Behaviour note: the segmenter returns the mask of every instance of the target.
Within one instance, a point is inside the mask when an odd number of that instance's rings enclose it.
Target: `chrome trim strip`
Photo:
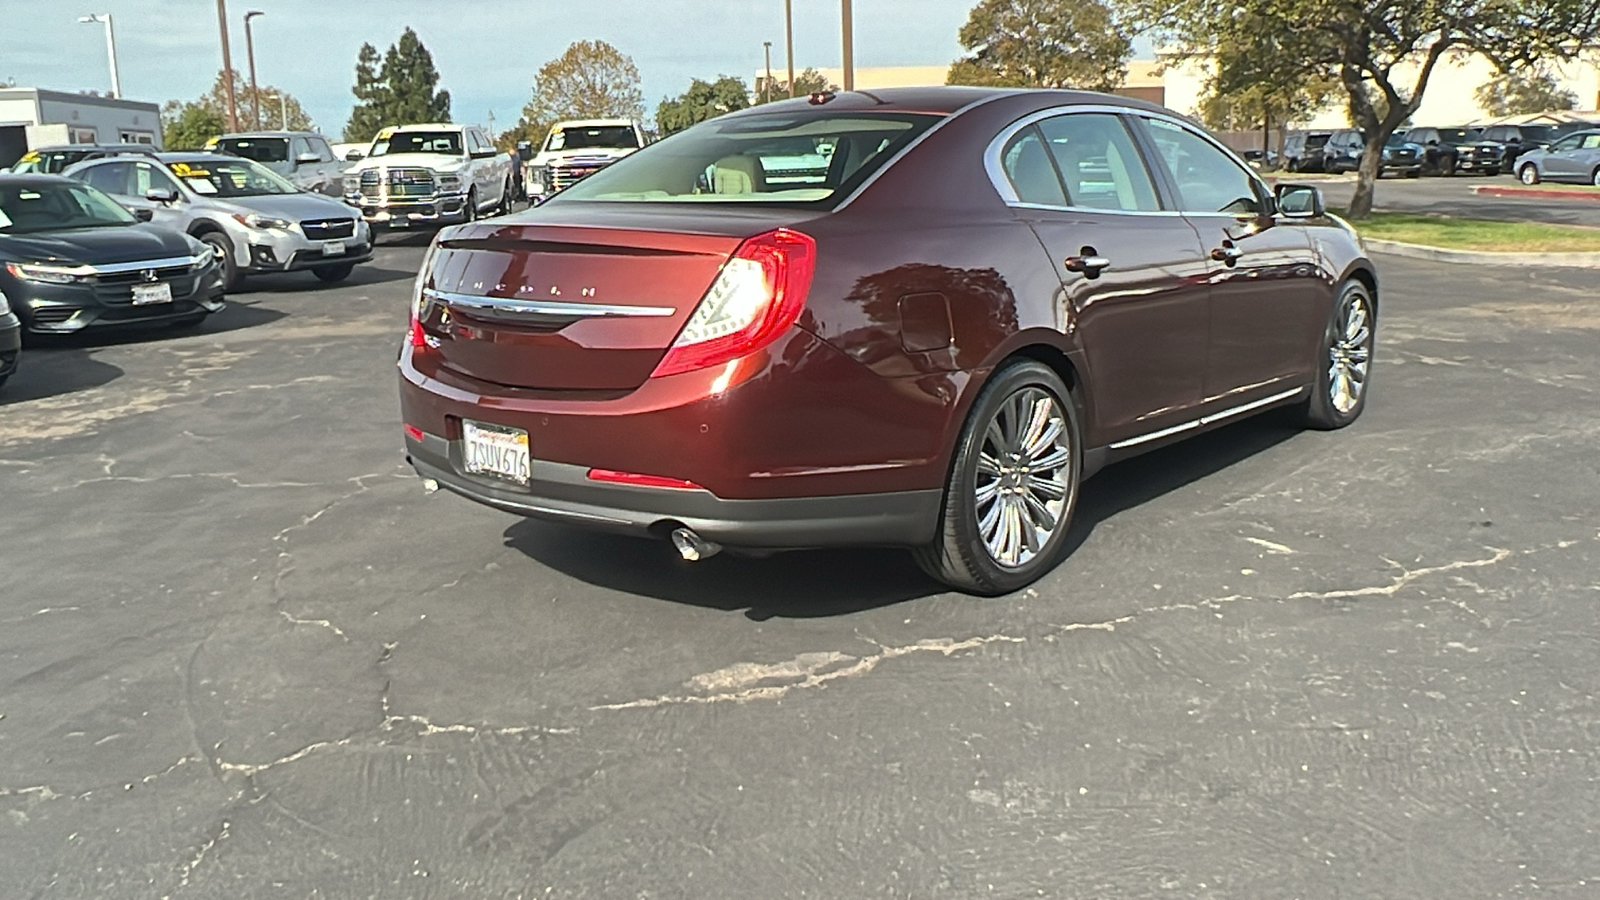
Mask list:
[[[612,317],[663,317],[673,315],[677,309],[673,307],[594,304],[557,301],[535,301],[481,296],[447,292],[430,288],[422,291],[425,298],[440,300],[451,306],[488,314],[508,314],[514,316],[549,316],[573,318]]]
[[[1269,405],[1276,402],[1294,397],[1306,391],[1307,386],[1301,386],[1248,403],[1154,432],[1110,444],[1110,449],[1122,449],[1156,440],[1182,432],[1207,425]]]
[[[155,269],[182,266],[194,266],[202,264],[210,255],[209,250],[206,254],[188,257],[177,257],[154,260],[87,266],[96,275],[115,274],[146,269]]]
[[[1177,116],[1138,108],[1101,104],[1059,106],[1034,112],[1010,124],[991,141],[984,153],[984,167],[996,191],[1007,205],[1018,208],[1136,216],[1177,216],[1201,213],[1179,210],[1133,211],[1026,203],[1020,200],[1004,171],[1001,158],[1004,147],[1016,134],[1040,121],[1062,115],[1087,113],[1110,114],[1121,116],[1138,116],[1166,122],[1192,132],[1222,151],[1242,169],[1268,196],[1272,195],[1258,176],[1235,153],[1189,122]],[[1145,149],[1129,134],[1142,158]]]

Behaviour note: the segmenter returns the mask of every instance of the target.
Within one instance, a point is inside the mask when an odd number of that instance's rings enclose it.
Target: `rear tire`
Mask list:
[[[1342,285],[1330,316],[1316,361],[1317,377],[1311,396],[1304,405],[1302,414],[1305,426],[1319,430],[1333,430],[1345,427],[1355,421],[1363,411],[1367,397],[1375,337],[1377,309],[1370,291],[1362,282],[1351,278]]]
[[[354,269],[354,263],[345,263],[336,265],[316,266],[311,270],[317,279],[325,283],[337,283],[346,280],[352,273]]]
[[[1020,589],[1047,573],[1060,558],[1077,500],[1083,453],[1077,408],[1060,377],[1050,368],[1034,360],[1017,360],[1000,369],[978,395],[957,443],[945,489],[937,536],[932,543],[913,551],[918,564],[930,576],[958,590],[990,597]]]
[[[1591,175],[1591,184],[1596,187],[1600,187],[1600,167],[1597,167]]]
[[[218,231],[207,231],[196,236],[198,240],[210,246],[219,253],[222,265],[223,283],[224,293],[236,292],[242,285],[243,277],[235,259],[232,241],[225,233]]]
[[[1530,163],[1522,166],[1518,171],[1518,177],[1523,184],[1530,186],[1540,184],[1541,178],[1536,166]]]

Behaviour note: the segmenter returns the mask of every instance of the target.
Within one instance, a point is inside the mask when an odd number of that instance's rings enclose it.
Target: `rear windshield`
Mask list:
[[[589,126],[585,127],[569,127],[553,129],[547,138],[544,151],[556,151],[597,148],[620,149],[634,149],[639,147],[637,134],[632,126]]]
[[[136,221],[133,216],[113,200],[88,185],[73,183],[46,182],[33,184],[0,184],[0,234],[17,234],[80,228],[133,225]]]
[[[711,120],[642,149],[556,195],[555,201],[696,202],[760,202],[818,204],[853,190],[897,152],[937,122],[940,116],[927,114],[821,113],[767,113]]]
[[[1439,141],[1447,143],[1459,143],[1477,139],[1481,134],[1481,130],[1477,129],[1453,128],[1441,128],[1437,129]]]
[[[410,153],[429,153],[459,156],[463,154],[461,133],[454,131],[408,131],[395,133],[385,138],[381,138],[375,142],[369,155],[375,157],[389,154]]]
[[[1305,141],[1306,147],[1314,149],[1326,145],[1331,136],[1330,134],[1314,134],[1306,136]]]
[[[263,163],[288,162],[288,140],[281,138],[235,138],[220,140],[217,147],[224,152]]]

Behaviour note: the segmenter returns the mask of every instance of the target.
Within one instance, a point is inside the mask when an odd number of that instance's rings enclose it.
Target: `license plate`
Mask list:
[[[164,304],[173,302],[173,298],[171,285],[166,283],[159,283],[155,284],[140,284],[132,286],[132,304],[138,306]]]
[[[322,242],[321,247],[321,252],[323,256],[331,256],[344,255],[346,248],[343,241],[332,240]]]
[[[463,420],[464,467],[468,474],[485,474],[509,480],[521,485],[528,485],[530,473],[529,435],[524,430]]]

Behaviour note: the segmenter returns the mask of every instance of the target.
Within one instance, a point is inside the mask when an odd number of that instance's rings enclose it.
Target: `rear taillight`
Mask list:
[[[780,229],[747,239],[728,260],[653,373],[653,378],[717,365],[748,355],[773,342],[795,323],[803,309],[814,271],[816,242],[806,234]]]
[[[668,477],[595,468],[591,468],[587,473],[587,478],[594,481],[635,486],[682,489],[705,490],[701,486],[691,481]]]
[[[429,248],[414,280],[407,343],[413,348],[422,348],[427,346],[426,334],[421,323],[422,316],[426,301],[424,291],[429,280],[431,264],[435,254],[437,245],[436,240]]]

